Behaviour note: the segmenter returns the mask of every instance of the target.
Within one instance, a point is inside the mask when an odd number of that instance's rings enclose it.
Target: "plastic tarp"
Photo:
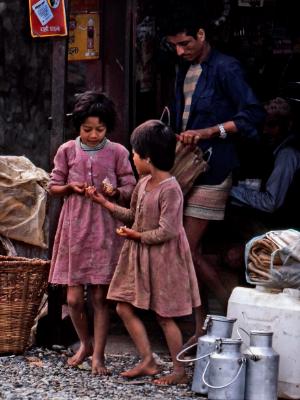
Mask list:
[[[245,253],[246,273],[247,282],[254,284],[258,284],[276,288],[291,288],[300,289],[300,232],[292,229],[285,230],[271,231],[250,240],[246,245]]]
[[[35,166],[30,160],[23,156],[0,156],[0,234],[8,238],[13,239],[44,248],[47,248],[47,240],[44,233],[43,228],[45,222],[46,212],[47,192],[46,188],[49,181],[49,174],[42,169]]]

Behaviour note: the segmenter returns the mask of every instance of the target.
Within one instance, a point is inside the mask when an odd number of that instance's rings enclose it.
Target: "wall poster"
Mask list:
[[[71,61],[77,61],[99,59],[100,27],[100,19],[98,13],[84,13],[80,14],[70,14],[69,37],[68,60]]]
[[[29,0],[30,25],[32,38],[33,37],[65,36],[68,34],[67,29],[65,6],[64,0]]]

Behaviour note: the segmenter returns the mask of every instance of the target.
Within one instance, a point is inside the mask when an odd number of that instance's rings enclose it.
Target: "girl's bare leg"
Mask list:
[[[164,333],[171,356],[173,364],[173,373],[154,380],[155,384],[161,385],[184,384],[188,382],[188,378],[186,374],[184,366],[181,362],[177,361],[176,357],[182,348],[182,337],[181,332],[179,328],[175,322],[173,318],[166,318],[159,316],[157,316],[158,321]]]
[[[82,285],[78,286],[69,286],[67,293],[67,299],[69,311],[71,319],[80,341],[80,346],[78,350],[75,355],[69,358],[67,362],[70,366],[76,366],[82,363],[84,359],[92,353],[92,346],[88,330],[87,318],[84,307],[84,289]]]
[[[117,312],[123,321],[126,328],[136,346],[138,351],[141,358],[141,362],[131,369],[127,371],[122,372],[121,375],[128,378],[132,378],[145,375],[152,376],[159,373],[159,369],[153,358],[152,352],[150,344],[147,333],[143,324],[141,320],[135,315],[133,306],[128,303],[117,303]]]
[[[104,352],[107,338],[109,323],[109,314],[108,303],[106,298],[108,287],[107,285],[92,285],[91,290],[91,296],[94,314],[94,349],[92,359],[92,374],[107,375],[109,372],[105,366],[105,359]]]

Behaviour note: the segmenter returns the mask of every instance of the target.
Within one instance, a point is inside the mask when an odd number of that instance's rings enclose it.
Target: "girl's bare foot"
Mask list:
[[[67,363],[68,365],[73,367],[81,364],[84,360],[84,359],[92,354],[92,347],[90,344],[89,346],[82,344],[80,344],[80,346],[78,350],[72,357],[68,358]]]
[[[92,360],[92,374],[97,375],[110,375],[110,371],[105,367],[104,359],[100,359],[93,357]]]
[[[187,384],[189,380],[188,376],[186,375],[185,371],[181,372],[174,372],[165,376],[163,376],[157,379],[153,380],[153,383],[157,385],[170,385]]]
[[[148,361],[144,360],[142,361],[133,368],[127,371],[121,372],[121,376],[128,378],[132,378],[140,376],[153,376],[159,373],[159,368],[157,364],[155,363],[154,359],[152,359]]]

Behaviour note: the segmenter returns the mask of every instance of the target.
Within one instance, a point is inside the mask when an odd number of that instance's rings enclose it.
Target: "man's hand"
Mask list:
[[[197,144],[199,140],[206,139],[210,139],[215,136],[213,131],[212,128],[203,128],[205,129],[189,130],[183,132],[179,135],[177,135],[177,139],[183,143],[186,144]]]

